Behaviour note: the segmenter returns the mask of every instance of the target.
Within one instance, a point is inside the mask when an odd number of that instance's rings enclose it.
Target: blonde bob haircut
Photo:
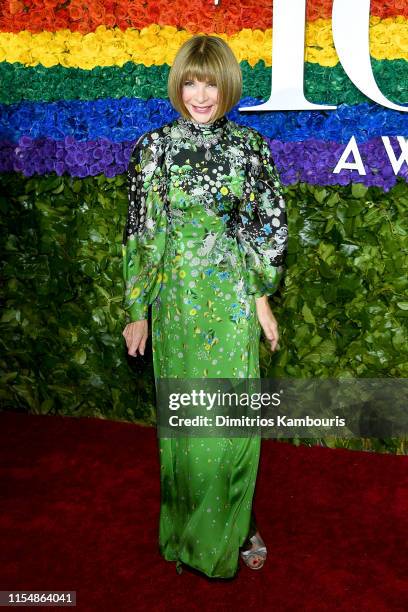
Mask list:
[[[184,118],[192,119],[191,115],[184,104],[182,97],[182,89],[185,81],[196,79],[203,82],[207,81],[216,85],[218,92],[218,104],[217,111],[212,120],[213,122],[230,111],[233,106],[239,102],[242,94],[242,75],[240,66],[232,50],[224,40],[216,36],[204,35],[196,35],[185,42],[178,51],[170,70],[168,80],[168,94],[171,104]]]

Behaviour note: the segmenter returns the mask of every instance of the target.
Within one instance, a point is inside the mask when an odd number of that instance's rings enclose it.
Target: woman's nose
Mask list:
[[[200,103],[206,100],[207,98],[206,86],[204,85],[199,85],[196,90],[195,95],[196,100]]]

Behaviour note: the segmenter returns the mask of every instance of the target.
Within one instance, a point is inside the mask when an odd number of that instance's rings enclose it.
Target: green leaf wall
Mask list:
[[[123,288],[121,260],[121,241],[127,206],[126,179],[124,175],[109,179],[102,175],[84,179],[52,176],[28,178],[13,173],[0,176],[2,289],[1,344],[1,405],[6,409],[71,416],[88,416],[150,424],[155,422],[154,384],[150,343],[144,359],[128,357],[122,332],[126,323],[122,305]],[[286,188],[290,239],[286,273],[281,290],[270,300],[281,330],[280,351],[272,355],[265,344],[260,345],[262,377],[387,377],[408,378],[408,221],[408,196],[405,182],[400,180],[389,193],[359,185],[324,187],[299,184]],[[376,450],[382,452],[406,453],[405,439],[369,440],[346,440],[325,438],[319,441],[291,439],[293,443],[306,443]]]

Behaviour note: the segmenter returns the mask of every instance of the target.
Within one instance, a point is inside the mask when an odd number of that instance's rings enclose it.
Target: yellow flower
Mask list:
[[[222,195],[225,195],[229,193],[229,189],[228,191],[227,187],[223,186],[224,187],[221,187],[220,191]]]
[[[192,308],[189,313],[190,315],[194,315],[197,314],[197,310],[194,308]]]
[[[180,278],[184,278],[186,276],[186,272],[184,270],[180,270],[179,273]]]
[[[322,48],[328,47],[332,47],[334,45],[331,27],[331,22],[326,20],[321,20],[319,26],[313,33],[314,39],[313,43]]]
[[[53,32],[46,31],[35,34],[25,30],[17,33],[0,32],[0,61],[12,63],[18,62],[28,66],[33,66],[39,63],[49,68],[58,63],[67,68],[78,67],[89,70],[97,66],[122,66],[125,62],[130,61],[148,66],[155,65],[172,64],[177,51],[182,43],[190,38],[190,33],[185,30],[178,30],[174,27],[152,24],[141,29],[128,28],[124,31],[100,25],[95,31],[84,34],[64,29]],[[370,19],[370,48],[372,56],[381,59],[408,58],[408,46],[407,19],[402,14],[384,19],[374,15]],[[238,33],[230,35],[220,34],[221,38],[229,43],[238,61],[246,61],[253,67],[262,59],[268,68],[271,64],[272,30],[244,28]],[[318,63],[322,66],[334,66],[339,62],[333,45],[332,24],[330,19],[319,19],[306,24],[306,61]]]
[[[136,298],[140,295],[141,291],[139,287],[135,287],[132,291],[131,293],[131,297],[132,299]]]
[[[253,201],[255,198],[254,194],[252,191],[249,198],[250,201]]]

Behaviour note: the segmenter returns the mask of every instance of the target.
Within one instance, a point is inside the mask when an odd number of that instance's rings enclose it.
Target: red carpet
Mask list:
[[[310,610],[382,612],[408,609],[408,457],[321,448],[295,447],[286,443],[264,440],[254,509],[270,554],[265,567],[257,573],[242,566],[236,578],[228,581],[209,579],[185,570],[178,576],[174,564],[161,559],[157,547],[157,528],[159,508],[159,472],[155,430],[129,424],[100,420],[18,414],[3,412],[0,416],[1,565],[0,590],[76,590],[78,611],[191,610]]]

